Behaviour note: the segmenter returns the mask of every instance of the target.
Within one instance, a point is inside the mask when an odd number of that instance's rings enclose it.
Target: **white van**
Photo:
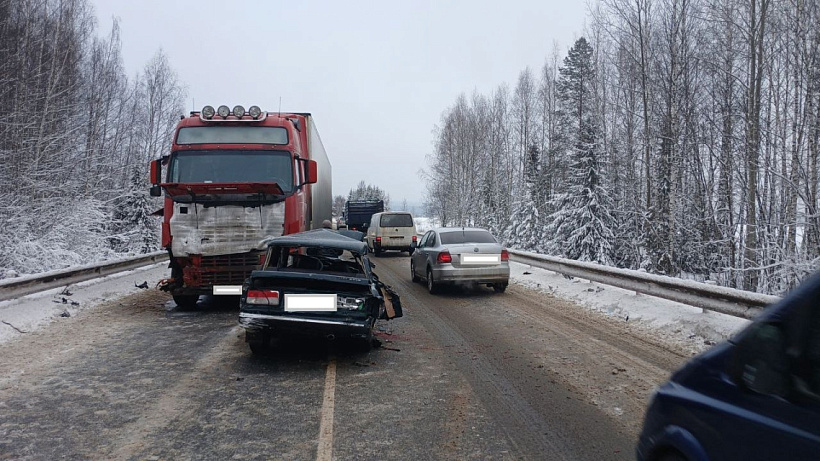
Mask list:
[[[373,215],[367,231],[366,239],[369,249],[373,251],[377,257],[383,251],[390,250],[407,251],[410,255],[415,250],[411,247],[411,243],[416,241],[417,237],[414,221],[412,214],[408,212],[381,212]]]

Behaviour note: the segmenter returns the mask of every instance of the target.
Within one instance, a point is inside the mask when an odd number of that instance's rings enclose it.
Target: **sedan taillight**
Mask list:
[[[438,254],[436,261],[438,264],[445,263],[451,263],[452,259],[451,254],[447,251],[443,251]]]
[[[246,298],[246,304],[253,305],[264,305],[279,306],[279,292],[274,290],[254,289],[249,289]]]
[[[509,254],[507,250],[505,249],[503,249],[501,253],[501,261],[509,261]]]

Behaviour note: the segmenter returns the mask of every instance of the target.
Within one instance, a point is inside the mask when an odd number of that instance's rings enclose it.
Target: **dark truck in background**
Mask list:
[[[384,211],[384,203],[381,199],[377,201],[348,201],[345,203],[344,218],[348,229],[364,232],[366,231],[374,214]]]

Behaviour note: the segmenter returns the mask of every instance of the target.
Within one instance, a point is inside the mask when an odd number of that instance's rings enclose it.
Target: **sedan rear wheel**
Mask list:
[[[413,261],[412,258],[410,263],[411,273],[411,279],[413,283],[415,283],[419,282],[420,278],[419,277],[416,273],[415,266]]]
[[[253,333],[246,332],[246,341],[253,355],[262,356],[266,356],[270,355],[271,349],[271,338],[269,334],[259,333],[251,334]]]
[[[434,280],[432,270],[428,267],[426,277],[427,275],[427,284],[428,292],[432,294],[434,294],[438,292],[438,286],[436,282]]]

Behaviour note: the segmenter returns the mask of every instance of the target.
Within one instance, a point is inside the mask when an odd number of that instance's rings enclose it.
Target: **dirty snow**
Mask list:
[[[108,300],[115,299],[140,290],[136,286],[147,282],[149,289],[153,289],[158,280],[169,276],[168,262],[159,263],[90,280],[29,295],[19,298],[0,302],[0,343],[6,342],[21,335],[32,331],[62,317],[75,315],[79,311],[96,305]]]
[[[635,330],[696,353],[726,339],[749,323],[747,320],[670,301],[578,278],[570,278],[558,273],[516,262],[510,262],[511,282],[542,292],[547,293],[631,324]]]

